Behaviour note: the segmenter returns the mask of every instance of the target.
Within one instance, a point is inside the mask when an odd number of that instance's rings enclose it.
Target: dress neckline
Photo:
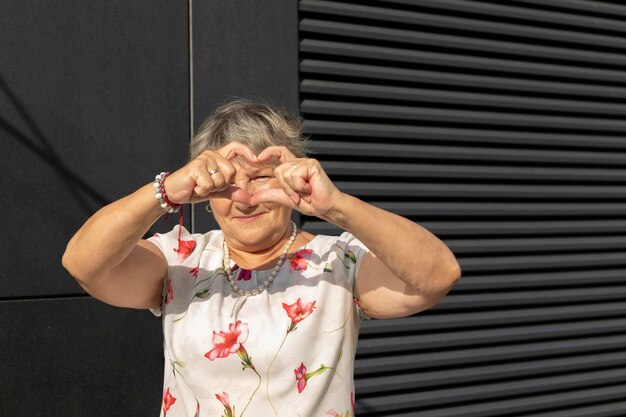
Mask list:
[[[317,234],[309,241],[303,245],[295,249],[290,250],[284,262],[283,266],[289,262],[289,258],[294,254],[300,251],[305,249],[309,249],[310,245],[323,235]],[[273,267],[268,269],[247,269],[239,267],[239,268],[250,271],[255,274],[269,274],[273,271]],[[231,257],[229,266],[232,270],[233,266],[237,265]],[[220,247],[223,247],[224,237],[223,231],[219,231],[221,232],[221,243]]]

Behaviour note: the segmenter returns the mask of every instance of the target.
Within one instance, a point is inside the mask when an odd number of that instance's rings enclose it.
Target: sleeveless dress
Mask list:
[[[183,227],[179,244],[179,225],[170,232],[156,235],[148,239],[164,253],[169,265],[168,277],[165,281],[161,308],[151,312],[162,319],[164,338],[164,381],[161,417],[221,416],[228,417],[285,417],[336,416],[345,417],[354,415],[354,359],[361,317],[355,290],[355,281],[361,261],[369,250],[348,231],[339,236],[319,235],[288,257],[268,289],[255,296],[245,297],[235,293],[227,281],[223,266],[223,234],[220,229],[203,234],[191,234]],[[231,270],[236,283],[243,291],[255,289],[268,278],[272,270],[248,270],[237,267],[231,260]]]

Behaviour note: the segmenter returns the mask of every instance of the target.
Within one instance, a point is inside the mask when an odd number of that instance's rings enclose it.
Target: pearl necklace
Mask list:
[[[251,291],[244,291],[235,284],[233,277],[234,273],[231,272],[230,267],[230,255],[228,246],[225,239],[223,245],[224,255],[223,264],[227,279],[233,290],[242,296],[249,297],[259,294],[269,286],[277,276],[280,269],[290,248],[295,240],[297,231],[297,226],[292,220],[292,233],[279,258],[276,265],[267,280],[261,285]]]

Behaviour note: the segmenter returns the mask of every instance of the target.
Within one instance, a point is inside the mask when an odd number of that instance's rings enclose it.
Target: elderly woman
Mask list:
[[[410,315],[434,306],[460,277],[460,268],[449,248],[431,233],[409,220],[366,203],[337,189],[317,160],[306,157],[300,119],[268,104],[239,100],[222,105],[201,127],[191,146],[191,161],[170,175],[162,172],[155,181],[96,212],[69,241],[62,264],[90,295],[114,306],[149,309],[163,320],[165,365],[162,416],[322,416],[352,416],[354,404],[353,366],[360,320],[364,318],[383,319]],[[193,235],[182,227],[142,240],[145,233],[165,213],[178,211],[181,204],[206,202],[221,229]],[[299,229],[290,219],[293,209],[307,216],[315,216],[346,230],[339,236],[314,235]]]

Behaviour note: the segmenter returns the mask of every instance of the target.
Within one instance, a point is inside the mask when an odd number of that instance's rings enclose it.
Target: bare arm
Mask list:
[[[63,265],[84,289],[94,297],[106,303],[117,306],[137,308],[157,308],[160,304],[163,282],[167,275],[168,267],[165,256],[154,244],[140,239],[164,212],[156,200],[152,184],[147,184],[135,192],[101,209],[82,226],[70,241],[63,256]],[[244,156],[252,161],[257,158],[247,146],[233,142],[216,151],[207,151],[165,179],[165,185],[169,199],[175,203],[206,201],[210,196],[224,195],[239,202],[250,198],[246,191],[230,186],[236,171],[230,160],[238,155]],[[213,168],[219,168],[218,174],[212,175],[208,172]]]
[[[372,318],[389,318],[407,316],[431,307],[444,297],[461,275],[460,267],[453,254],[445,244],[426,229],[405,218],[375,207],[347,194],[341,194],[333,210],[327,214],[327,220],[347,230],[364,243],[371,251],[362,262],[357,279],[357,287],[360,298],[360,306]]]
[[[117,306],[139,308],[153,308],[159,306],[163,281],[167,274],[167,263],[164,256],[156,246],[141,239],[153,223],[165,213],[154,197],[154,189],[150,183],[131,194],[102,208],[89,219],[78,231],[70,241],[63,256],[63,265],[87,293],[104,302]]]
[[[448,292],[461,275],[460,267],[454,256],[445,244],[427,230],[409,220],[371,205],[339,191],[327,176],[319,162],[308,158],[296,158],[287,148],[277,146],[267,148],[258,157],[262,161],[277,157],[282,164],[276,168],[276,175],[282,188],[259,191],[252,198],[253,202],[275,201],[293,208],[307,215],[316,216],[332,223],[351,233],[372,251],[362,261],[356,286],[360,296],[360,305],[367,314],[375,318],[388,318],[406,316],[433,306]]]

